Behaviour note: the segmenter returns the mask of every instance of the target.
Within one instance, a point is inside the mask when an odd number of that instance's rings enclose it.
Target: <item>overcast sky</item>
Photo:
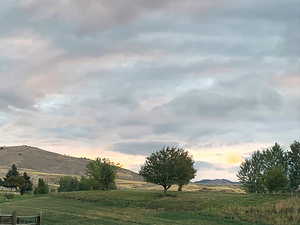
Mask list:
[[[147,155],[165,145],[182,145],[193,155],[198,171],[197,178],[227,178],[235,180],[235,174],[240,162],[253,151],[279,142],[287,147],[292,141],[300,139],[300,33],[299,0],[253,0],[249,1],[233,0],[119,0],[42,0],[1,0],[0,17],[0,145],[31,145],[55,152],[77,156],[96,157],[108,157],[127,168],[137,171]]]

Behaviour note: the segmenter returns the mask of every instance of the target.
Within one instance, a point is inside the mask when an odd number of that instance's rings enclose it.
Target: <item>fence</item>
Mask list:
[[[41,215],[35,216],[17,216],[16,212],[14,212],[10,215],[0,215],[0,225],[41,225]]]

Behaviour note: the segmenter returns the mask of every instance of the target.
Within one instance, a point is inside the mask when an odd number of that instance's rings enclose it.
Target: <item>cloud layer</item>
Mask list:
[[[156,1],[114,1],[78,0],[46,1],[30,0],[18,1],[14,0],[3,3],[0,10],[0,121],[1,145],[27,144],[43,147],[56,152],[93,157],[108,156],[137,171],[146,155],[167,144],[178,144],[190,150],[197,161],[211,165],[199,167],[198,178],[216,177],[235,178],[234,172],[240,160],[228,160],[233,151],[237,158],[245,157],[252,151],[277,141],[286,145],[300,136],[300,52],[299,43],[300,39],[298,11],[300,4],[297,0],[275,2],[271,0],[244,2],[235,0],[191,1],[168,0]]]

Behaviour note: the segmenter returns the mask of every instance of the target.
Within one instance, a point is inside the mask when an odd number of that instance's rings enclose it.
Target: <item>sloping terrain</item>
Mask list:
[[[48,179],[55,178],[66,175],[80,176],[85,174],[86,166],[90,161],[89,159],[72,157],[51,152],[40,149],[35,147],[27,146],[13,146],[9,147],[0,147],[0,175],[2,176],[6,173],[8,168],[13,164],[15,164],[23,171],[28,171],[31,175],[42,176],[47,176]],[[143,180],[142,177],[132,171],[123,168],[119,168],[117,174],[117,178],[126,180],[141,181]]]
[[[194,182],[195,184],[208,185],[222,185],[220,186],[229,185],[239,185],[239,182],[235,182],[225,179],[212,179],[214,180],[208,179],[204,179],[199,181]]]

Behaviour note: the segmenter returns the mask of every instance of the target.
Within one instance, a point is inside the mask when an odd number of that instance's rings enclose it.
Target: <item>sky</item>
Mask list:
[[[122,164],[125,168],[138,171],[147,156],[167,145],[181,146],[188,150],[195,161],[195,166],[198,170],[196,179],[217,178],[237,179],[235,175],[240,163],[255,150],[268,147],[277,142],[288,148],[289,144],[300,139],[300,33],[299,0],[253,0],[249,1],[233,0],[121,0],[59,0],[5,0],[0,4],[0,145],[29,145],[64,154],[80,157],[105,157]]]

